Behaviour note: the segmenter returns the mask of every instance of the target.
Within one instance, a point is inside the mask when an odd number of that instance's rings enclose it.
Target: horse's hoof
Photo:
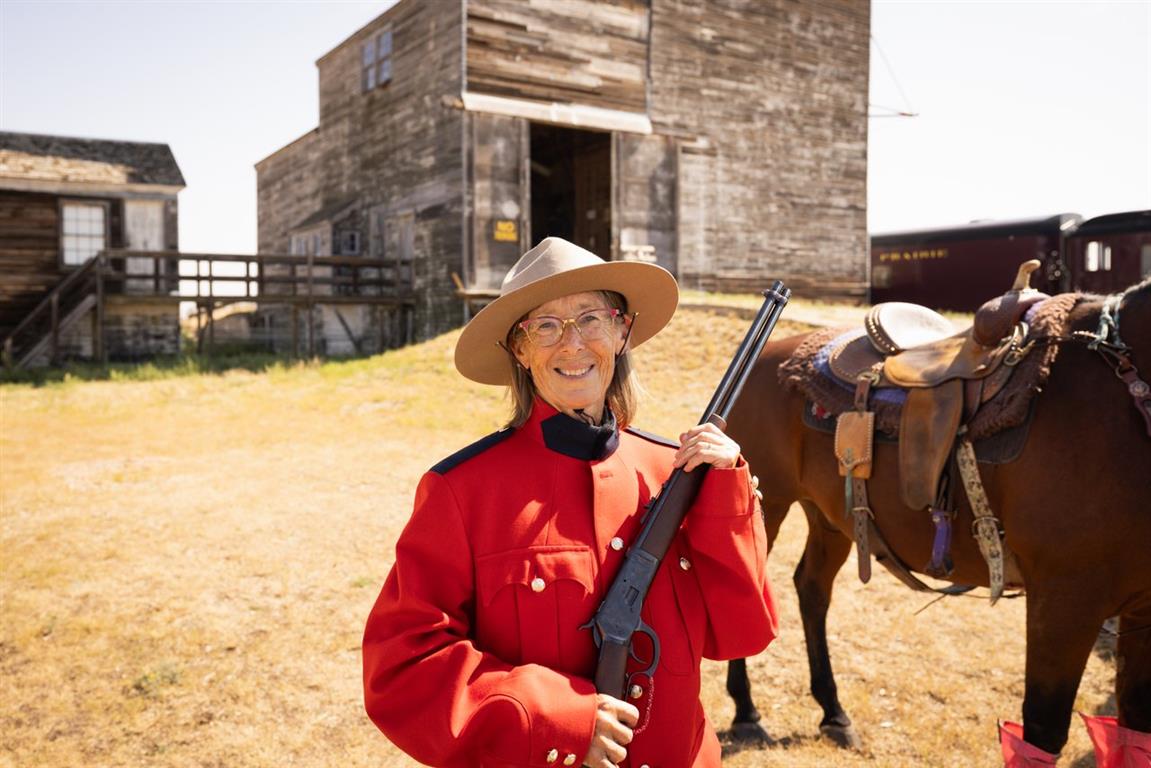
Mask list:
[[[862,743],[852,724],[846,725],[827,724],[820,727],[821,734],[829,739],[839,747],[847,749],[858,750],[862,748]]]
[[[741,721],[739,722],[733,722],[730,733],[732,740],[736,742],[745,743],[752,743],[764,745],[771,745],[776,742],[758,722],[751,722]]]

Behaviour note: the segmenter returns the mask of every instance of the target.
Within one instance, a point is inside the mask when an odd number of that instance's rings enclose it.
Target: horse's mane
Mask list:
[[[1105,302],[1115,294],[1078,293],[1075,307],[1070,318],[1072,322],[1092,318],[1097,320]],[[1125,310],[1139,312],[1143,311],[1151,300],[1151,276],[1118,293],[1122,293],[1121,314]]]

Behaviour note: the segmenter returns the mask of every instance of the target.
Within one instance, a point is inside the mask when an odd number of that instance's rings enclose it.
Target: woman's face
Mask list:
[[[573,323],[562,322],[592,310],[611,309],[600,293],[587,292],[570,295],[542,304],[528,314],[528,320],[547,316],[560,319],[562,334],[559,341],[550,346],[543,346],[521,332],[516,335],[515,354],[520,363],[530,372],[538,395],[559,411],[578,417],[577,411],[581,411],[599,423],[602,418],[606,393],[613,376],[616,357],[624,348],[626,323],[616,320],[608,323],[602,337],[590,339],[584,338]]]

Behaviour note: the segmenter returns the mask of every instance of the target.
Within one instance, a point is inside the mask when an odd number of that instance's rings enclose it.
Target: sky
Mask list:
[[[868,227],[874,233],[957,224],[980,219],[1007,219],[1075,212],[1086,216],[1151,207],[1151,0],[1054,2],[944,2],[873,0],[868,177]],[[168,143],[188,183],[180,195],[180,250],[189,253],[254,253],[256,248],[255,163],[318,125],[317,59],[385,10],[391,3],[347,0],[233,2],[0,0],[0,130]],[[457,0],[423,0],[456,6]]]

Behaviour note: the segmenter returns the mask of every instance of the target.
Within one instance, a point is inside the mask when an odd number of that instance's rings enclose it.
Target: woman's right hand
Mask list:
[[[626,746],[633,740],[633,729],[638,722],[639,712],[635,706],[607,695],[596,693],[597,707],[595,728],[590,746],[583,764],[589,768],[616,768],[627,756]]]

